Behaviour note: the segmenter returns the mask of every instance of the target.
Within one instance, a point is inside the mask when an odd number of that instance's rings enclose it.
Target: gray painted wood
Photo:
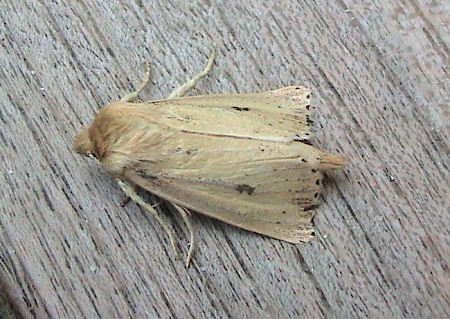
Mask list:
[[[1,168],[0,265],[2,288],[18,312],[25,317],[192,318],[363,318],[442,318],[450,312],[450,289],[449,102],[450,12],[446,1],[243,1],[104,1],[3,1],[0,5],[0,161]],[[134,204],[121,208],[123,195],[111,177],[100,166],[73,153],[70,148],[74,135],[91,121],[98,109],[136,87],[144,73],[143,60],[152,61],[154,85],[142,95],[146,100],[165,98],[171,90],[202,69],[212,46],[218,49],[214,71],[191,94],[261,91],[296,84],[308,85],[315,93],[316,116],[314,144],[329,151],[347,154],[351,162],[346,170],[328,175],[323,203],[316,211],[316,238],[311,244],[293,245],[259,236],[195,214],[193,220],[200,243],[191,267],[186,270],[182,262],[175,260],[164,232],[154,220]],[[166,218],[173,223],[181,251],[187,253],[187,230],[170,212]]]

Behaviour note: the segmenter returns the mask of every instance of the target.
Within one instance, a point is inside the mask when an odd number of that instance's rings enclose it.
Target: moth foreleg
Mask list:
[[[131,102],[137,99],[139,95],[150,82],[151,76],[150,63],[146,61],[146,74],[144,79],[136,91],[128,93],[120,99],[120,102]]]
[[[166,223],[152,205],[150,205],[143,200],[128,183],[120,179],[117,179],[119,185],[126,195],[130,198],[140,206],[148,211],[152,214],[162,227],[168,236],[175,255],[178,259],[179,254],[177,249],[173,233]]]
[[[121,203],[121,205],[120,203],[121,207],[124,207],[130,202],[131,198],[127,196],[125,196],[125,197]]]
[[[190,262],[195,248],[195,235],[194,228],[190,220],[189,216],[189,212],[187,212],[185,208],[181,207],[176,204],[172,203],[172,204],[180,214],[188,229],[190,233],[190,241],[188,254],[186,258],[185,264],[186,268],[189,267]]]
[[[167,99],[171,99],[181,97],[183,96],[193,88],[198,81],[209,74],[212,68],[216,54],[216,53],[215,49],[213,49],[208,61],[207,65],[204,70],[192,78],[192,79],[175,90],[169,95]]]

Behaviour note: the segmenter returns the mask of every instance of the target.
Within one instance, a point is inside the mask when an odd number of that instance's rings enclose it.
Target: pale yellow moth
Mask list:
[[[190,231],[190,246],[186,261],[188,267],[193,252],[195,240],[193,227],[188,217],[190,209],[244,229],[292,243],[309,242],[313,236],[313,210],[323,186],[322,179],[324,171],[342,168],[345,162],[344,157],[324,152],[308,144],[313,113],[310,90],[301,86],[288,87],[260,93],[238,94],[224,94],[183,97],[197,82],[211,71],[215,55],[214,50],[205,69],[171,94],[167,99],[140,103],[133,103],[150,80],[150,72],[148,64],[146,78],[136,91],[127,95],[118,102],[106,106],[101,109],[90,126],[75,137],[73,148],[78,153],[92,157],[100,161],[107,170],[117,178],[119,185],[128,197],[153,214],[168,235],[176,255],[178,255],[173,234],[154,207],[145,202],[135,191],[135,187],[140,187],[171,203],[180,214]]]

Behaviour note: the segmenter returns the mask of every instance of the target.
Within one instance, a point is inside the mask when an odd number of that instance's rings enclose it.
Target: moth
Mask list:
[[[312,91],[302,86],[293,86],[260,93],[236,94],[216,94],[185,97],[198,81],[210,73],[215,59],[214,50],[204,70],[169,95],[167,99],[138,103],[134,102],[150,80],[150,69],[148,63],[145,79],[137,90],[124,96],[120,101],[107,105],[100,110],[90,126],[75,137],[73,144],[74,151],[98,160],[117,180],[119,185],[128,197],[155,216],[167,234],[176,256],[178,255],[172,231],[154,207],[148,203],[136,192],[136,188],[142,188],[172,204],[185,222],[190,233],[190,243],[185,266],[190,264],[195,243],[194,230],[189,218],[189,209],[247,230],[291,243],[309,242],[314,234],[312,221],[316,204],[323,187],[322,182],[323,172],[342,168],[346,161],[343,156],[322,151],[309,144],[314,108],[311,102]]]

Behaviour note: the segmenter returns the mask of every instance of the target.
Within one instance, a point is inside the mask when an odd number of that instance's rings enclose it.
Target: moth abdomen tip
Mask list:
[[[344,156],[336,154],[323,153],[319,161],[318,169],[321,171],[334,170],[343,168],[347,163],[348,159]]]

